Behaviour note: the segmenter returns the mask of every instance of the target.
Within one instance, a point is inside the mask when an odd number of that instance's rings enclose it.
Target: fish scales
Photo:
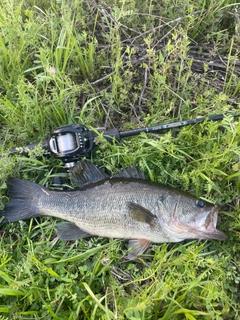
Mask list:
[[[8,180],[8,192],[10,199],[2,213],[5,218],[4,222],[13,222],[39,216],[51,216],[63,219],[69,222],[62,222],[58,227],[57,235],[62,240],[73,240],[90,236],[99,236],[116,238],[129,239],[129,245],[132,249],[128,254],[128,259],[134,259],[145,251],[150,242],[162,243],[167,242],[177,242],[187,239],[209,239],[226,240],[226,236],[223,232],[216,229],[219,206],[211,204],[189,194],[171,187],[148,181],[144,178],[144,174],[135,168],[127,168],[111,178],[91,163],[81,162],[71,171],[72,179],[79,189],[72,191],[53,191],[29,181],[13,178]]]
[[[168,235],[164,233],[160,225],[158,224],[152,226],[135,220],[128,213],[128,203],[133,202],[145,207],[151,211],[159,198],[159,190],[148,186],[141,188],[143,183],[136,182],[132,181],[126,184],[119,182],[117,178],[116,180],[106,181],[103,185],[95,187],[97,189],[91,189],[75,192],[67,192],[46,191],[43,189],[42,193],[38,199],[39,212],[43,215],[53,216],[71,221],[89,233],[107,237],[138,238],[144,234],[153,241],[165,241],[169,240]],[[160,230],[164,234],[160,238]]]

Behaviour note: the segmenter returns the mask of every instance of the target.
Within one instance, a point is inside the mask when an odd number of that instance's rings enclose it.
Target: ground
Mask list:
[[[1,224],[0,251],[0,319],[218,319],[237,319],[240,312],[240,276],[240,246],[239,189],[240,185],[239,160],[240,125],[238,120],[240,87],[239,72],[240,17],[239,3],[230,0],[184,1],[98,0],[52,1],[27,0],[19,2],[12,0],[2,0],[0,11],[0,127],[1,133],[0,184],[1,210],[8,200],[6,182],[8,177],[16,176],[49,186],[55,176],[63,176],[69,185],[63,163],[53,157],[45,157],[41,145],[58,126],[73,123],[83,124],[98,133],[98,143],[87,159],[114,173],[125,167],[136,165],[153,181],[160,182],[188,192],[214,203],[224,204],[219,215],[218,228],[228,234],[228,241],[188,241],[176,244],[151,245],[148,251],[135,262],[126,262],[127,246],[125,242],[116,239],[92,238],[68,243],[56,240],[56,219],[44,218],[10,224]],[[119,142],[108,143],[102,136],[103,131],[117,127],[121,131],[208,116],[217,114],[225,114],[223,121],[205,121],[201,123],[123,139]],[[27,156],[20,154],[8,157],[9,150],[37,142],[41,143]]]

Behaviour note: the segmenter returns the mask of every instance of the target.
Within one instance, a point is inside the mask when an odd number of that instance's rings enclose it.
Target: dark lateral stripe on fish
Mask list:
[[[8,180],[8,194],[10,199],[1,215],[5,216],[4,222],[13,222],[39,216],[50,216],[70,221],[61,224],[58,229],[58,237],[65,240],[73,240],[92,235],[111,238],[129,239],[129,247],[134,247],[129,253],[129,259],[134,259],[146,250],[149,243],[179,242],[185,239],[211,239],[226,240],[226,235],[216,229],[217,219],[219,208],[205,201],[199,205],[199,199],[187,193],[164,185],[143,180],[139,173],[134,169],[123,170],[119,175],[111,177],[101,173],[100,168],[95,168],[93,164],[85,164],[81,162],[74,172],[75,178],[79,189],[68,191],[53,191],[29,181],[13,178]]]

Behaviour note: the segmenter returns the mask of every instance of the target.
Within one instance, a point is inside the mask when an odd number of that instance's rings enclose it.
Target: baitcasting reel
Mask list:
[[[49,140],[43,142],[42,148],[54,155],[57,158],[64,162],[67,168],[73,167],[80,157],[83,157],[89,155],[95,145],[94,141],[97,136],[95,132],[80,124],[72,124],[68,125],[62,126],[53,131]],[[196,124],[205,121],[213,121],[222,120],[224,117],[223,113],[218,115],[215,115],[193,119],[175,122],[152,127],[140,128],[122,132],[117,129],[112,129],[104,132],[102,136],[111,142],[114,138],[118,142],[123,138],[140,134],[141,132],[150,133],[185,126],[185,125]],[[28,151],[36,147],[39,144],[35,143],[24,147],[10,150],[10,155],[22,153],[20,154],[28,155]],[[240,117],[240,113],[235,115],[230,115],[233,117]]]
[[[93,132],[84,126],[77,124],[68,125],[62,126],[53,131],[51,137],[48,142],[48,150],[58,158],[62,160],[65,163],[69,165],[79,160],[79,157],[83,157],[89,154],[93,147],[93,141],[94,139]]]
[[[69,125],[61,126],[51,133],[52,135],[47,145],[47,149],[59,159],[63,161],[66,165],[66,167],[70,167],[74,165],[74,163],[78,161],[79,157],[83,157],[88,155],[92,150],[94,146],[94,140],[97,136],[97,134],[86,127],[82,125],[78,124],[71,124]],[[105,131],[104,136],[109,142],[113,139],[120,141],[121,137],[121,133],[116,129]]]

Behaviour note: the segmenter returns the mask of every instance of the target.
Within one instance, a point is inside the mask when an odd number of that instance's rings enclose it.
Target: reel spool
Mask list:
[[[48,144],[48,148],[57,158],[61,160],[65,163],[67,167],[73,166],[75,162],[79,160],[79,157],[83,157],[89,154],[93,147],[93,139],[94,141],[93,133],[89,129],[82,125],[77,124],[68,125],[62,126],[53,131],[49,140]]]

